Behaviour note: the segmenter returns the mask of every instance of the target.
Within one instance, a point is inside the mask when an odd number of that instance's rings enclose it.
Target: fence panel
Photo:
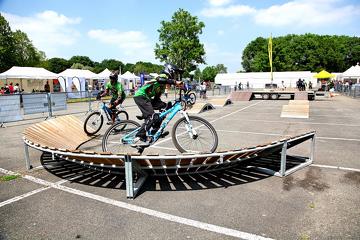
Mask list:
[[[51,107],[52,111],[56,111],[65,110],[67,109],[66,94],[64,93],[53,93],[51,94],[50,95]]]
[[[20,95],[16,94],[14,95],[1,95],[0,98],[0,123],[22,120],[23,118],[21,114],[20,107]]]
[[[22,95],[23,97],[23,102],[24,114],[27,115],[25,114],[43,113],[48,112],[49,108],[48,103],[48,98],[47,93],[42,93],[38,94],[26,94]]]

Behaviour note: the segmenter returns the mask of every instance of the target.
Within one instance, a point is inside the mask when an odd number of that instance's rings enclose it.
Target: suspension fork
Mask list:
[[[185,124],[185,127],[191,139],[192,138],[195,136],[197,136],[197,133],[195,129],[191,124],[189,117],[186,111],[182,111],[182,109],[180,112],[186,120],[187,124]]]

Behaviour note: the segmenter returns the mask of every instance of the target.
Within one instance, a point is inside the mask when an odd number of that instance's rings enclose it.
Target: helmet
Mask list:
[[[116,72],[112,72],[114,73],[111,73],[109,77],[111,81],[112,80],[116,80],[117,82],[118,78],[118,74]]]
[[[168,76],[173,77],[174,77],[174,74],[177,68],[175,65],[168,63],[167,62],[164,66],[164,74],[165,72]]]

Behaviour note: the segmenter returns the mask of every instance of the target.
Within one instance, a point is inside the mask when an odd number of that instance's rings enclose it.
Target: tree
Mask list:
[[[46,69],[55,73],[59,73],[69,68],[70,68],[71,64],[66,59],[60,58],[52,58],[46,61],[47,63],[45,67]]]
[[[296,35],[289,35],[273,38],[273,71],[319,71],[323,69],[332,72],[341,72],[360,61],[360,37],[319,35],[313,34]],[[246,72],[257,72],[270,71],[268,56],[268,40],[260,37],[254,40],[247,45],[243,52],[242,65]]]
[[[227,73],[227,68],[223,65],[225,64],[217,64],[215,67],[215,68],[218,74],[219,73]]]
[[[74,56],[70,58],[69,61],[71,64],[71,65],[75,63],[81,63],[83,66],[87,66],[94,67],[94,63],[89,57],[85,56]]]
[[[200,69],[198,68],[197,67],[194,73],[194,80],[196,80],[197,81],[202,79],[202,73]]]
[[[170,62],[187,71],[188,72],[195,70],[197,64],[205,63],[204,57],[205,53],[204,46],[200,43],[199,36],[202,32],[202,30],[205,26],[204,22],[199,21],[197,17],[191,16],[190,13],[182,9],[180,9],[174,13],[170,22],[162,21],[161,24],[161,28],[158,30],[159,34],[159,43],[156,44],[155,51],[156,58],[162,61],[166,61],[163,57],[163,55],[167,55]]]
[[[13,37],[15,45],[14,52],[17,66],[35,66],[39,64],[42,56],[40,52],[34,47],[32,43],[24,32],[17,30],[17,31],[13,33]]]
[[[103,69],[107,68],[112,71],[119,70],[121,69],[122,72],[125,72],[123,71],[124,65],[121,61],[114,59],[104,59],[100,64],[100,65]]]
[[[202,79],[206,81],[210,81],[212,82],[214,81],[217,74],[218,73],[216,67],[214,66],[207,66],[207,68],[206,66],[202,72]]]

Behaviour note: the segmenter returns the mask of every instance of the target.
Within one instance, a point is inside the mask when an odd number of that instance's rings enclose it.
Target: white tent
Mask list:
[[[31,67],[22,67],[14,66],[6,71],[0,74],[0,79],[6,81],[0,81],[0,86],[13,82],[14,84],[19,83],[21,89],[27,92],[34,90],[44,90],[44,85],[47,80],[51,80],[50,85],[52,88],[53,84],[52,79],[57,79],[58,75],[43,68]]]
[[[129,91],[134,89],[136,84],[136,82],[140,80],[140,77],[139,77],[132,73],[128,71],[123,74],[119,76],[119,81],[121,81],[124,86],[125,90],[129,92]]]
[[[0,74],[0,79],[45,79],[43,80],[50,79],[55,79],[59,76],[58,75],[43,68],[31,67],[21,67],[13,66],[13,67],[6,71]]]
[[[67,69],[57,75],[60,77],[58,79],[62,88],[62,89],[66,89],[67,92],[72,92],[72,84],[74,84],[77,90],[80,91],[85,91],[85,85],[86,79],[97,79],[98,75],[94,73],[89,70],[73,69]]]
[[[108,80],[111,73],[111,72],[110,70],[106,68],[107,69],[105,69],[101,72],[96,75],[98,75],[98,79],[105,79],[103,80],[107,79]]]
[[[360,83],[360,68],[359,63],[356,65],[351,67],[342,74],[342,79],[357,79],[357,83]]]
[[[240,83],[245,87],[248,81],[250,88],[265,88],[265,84],[271,84],[271,77],[270,72],[247,72],[245,73],[231,73],[217,74],[215,78],[215,83],[220,84],[224,86],[234,86]],[[312,86],[315,87],[317,83],[316,79],[312,77],[314,74],[309,71],[296,71],[292,72],[273,72],[273,84],[277,84],[277,86],[281,86],[283,80],[285,87],[296,87],[296,83],[299,78],[305,79],[306,83],[312,82]]]

